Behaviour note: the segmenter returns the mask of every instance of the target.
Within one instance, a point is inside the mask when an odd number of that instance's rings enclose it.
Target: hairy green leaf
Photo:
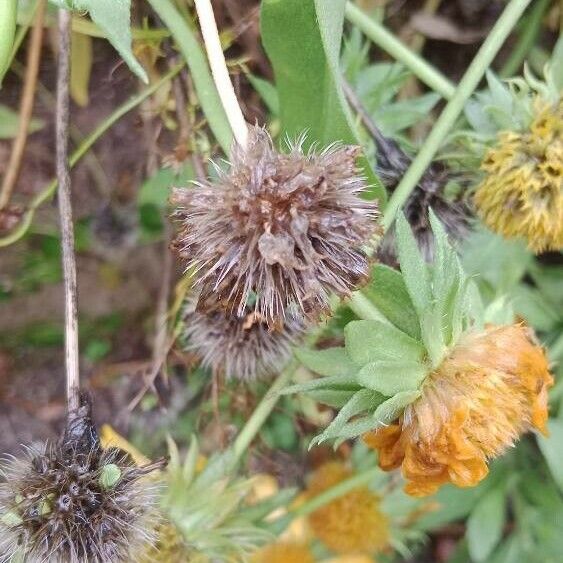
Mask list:
[[[339,58],[346,0],[263,0],[261,15],[262,41],[273,66],[280,103],[280,114],[283,131],[293,140],[306,131],[308,144],[317,143],[324,146],[336,141],[358,144],[358,139],[349,110],[342,91]],[[384,202],[386,196],[384,188],[366,159],[362,158],[361,163],[371,188],[371,194]]]
[[[359,384],[365,387],[379,392],[389,397],[403,391],[413,391],[417,389],[428,373],[427,367],[419,362],[411,362],[398,359],[400,360],[380,360],[366,364],[359,372],[356,377]]]
[[[295,354],[304,366],[316,373],[323,376],[352,375],[358,371],[358,367],[352,361],[347,354],[345,349],[336,347],[323,350],[316,350],[301,348],[296,350]]]
[[[415,401],[420,395],[420,391],[404,391],[398,393],[381,404],[375,411],[373,415],[376,427],[383,426],[391,423],[399,417],[407,406]]]

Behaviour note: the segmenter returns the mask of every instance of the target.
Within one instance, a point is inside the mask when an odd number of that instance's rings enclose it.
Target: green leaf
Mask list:
[[[19,114],[8,107],[4,105],[0,104],[0,139],[12,139],[18,134]],[[28,132],[30,134],[41,129],[44,125],[44,121],[37,119],[32,119],[29,125]]]
[[[381,393],[389,397],[403,391],[412,391],[416,390],[425,378],[428,373],[427,367],[418,362],[410,362],[402,360],[380,360],[365,365],[356,376],[358,383],[363,386]]]
[[[179,174],[176,174],[172,168],[162,168],[155,172],[155,174],[143,182],[139,191],[138,200],[138,205],[153,204],[162,210],[166,207],[172,185],[186,185],[196,178],[191,164],[185,164]]]
[[[537,439],[539,447],[545,459],[554,479],[562,492],[563,490],[563,419],[549,419],[548,424],[549,437],[545,437],[541,435],[537,435]]]
[[[467,537],[469,552],[473,560],[478,562],[487,561],[494,549],[501,539],[506,516],[505,509],[505,493],[502,488],[498,487],[486,493],[479,501],[473,510],[467,521]]]
[[[373,418],[375,422],[375,427],[383,426],[393,422],[401,415],[405,408],[416,400],[420,395],[420,391],[404,391],[398,393],[381,404],[375,411],[373,415]]]
[[[246,76],[253,87],[260,96],[273,116],[278,116],[280,112],[280,106],[278,93],[274,85],[268,81],[253,74],[249,72]]]
[[[359,387],[354,376],[352,375],[337,375],[335,376],[330,376],[317,378],[306,382],[290,386],[284,389],[280,392],[281,394],[306,393],[312,390],[319,389],[354,390]]]
[[[360,366],[379,360],[394,359],[401,359],[405,361],[421,361],[426,353],[422,344],[393,326],[374,320],[359,320],[350,322],[344,329],[346,350],[352,361]]]
[[[107,37],[110,42],[130,68],[143,82],[148,83],[148,78],[146,72],[134,56],[131,48],[130,7],[131,0],[75,0],[71,3],[74,10],[81,11],[88,11],[93,22],[99,26]],[[54,3],[64,6],[65,3],[68,7],[69,3],[58,0]]]
[[[280,103],[280,114],[283,131],[292,140],[307,131],[307,144],[317,143],[324,146],[336,141],[354,144],[360,144],[342,91],[339,60],[346,0],[263,0],[261,14],[262,41],[273,66]],[[370,194],[384,202],[386,195],[383,187],[365,157],[360,161],[371,187]]]
[[[347,389],[341,389],[319,388],[308,391],[307,394],[310,398],[320,403],[336,408],[340,408],[346,404],[350,399],[360,388],[358,386],[353,389],[345,390]]]
[[[311,445],[318,444],[327,440],[339,437],[342,429],[348,422],[351,418],[365,411],[371,411],[385,399],[380,393],[365,389],[362,389],[354,394],[350,399],[340,410],[334,419],[324,431],[311,442]]]
[[[229,155],[232,142],[232,132],[209,69],[206,57],[195,34],[175,7],[171,0],[148,0],[155,11],[171,32],[190,70],[199,101],[215,137],[220,144],[225,154]]]
[[[8,67],[11,56],[16,27],[18,4],[17,0],[3,0],[0,4],[0,87],[5,73],[8,69]]]
[[[415,308],[419,315],[429,307],[432,303],[432,296],[430,274],[429,269],[420,252],[416,241],[412,233],[408,222],[401,212],[396,221],[396,234],[398,255],[405,284]]]
[[[409,295],[403,278],[399,272],[387,266],[378,264],[372,270],[372,282],[362,291],[384,316],[399,329],[419,341],[421,335],[419,321],[411,299]]]
[[[323,350],[317,350],[302,348],[296,349],[295,355],[304,366],[316,373],[323,376],[330,376],[345,375],[350,376],[356,373],[358,368],[351,360],[347,354],[345,349],[336,347]]]

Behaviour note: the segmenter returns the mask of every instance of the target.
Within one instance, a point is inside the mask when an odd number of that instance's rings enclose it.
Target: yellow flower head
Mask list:
[[[406,492],[415,496],[431,495],[444,483],[451,482],[460,487],[474,486],[488,474],[487,460],[496,457],[515,442],[521,434],[533,428],[544,432],[547,418],[547,390],[553,384],[544,350],[532,341],[532,336],[527,328],[517,324],[506,326],[488,326],[483,333],[467,333],[452,352],[428,378],[423,388],[422,396],[405,410],[398,422],[363,437],[368,445],[379,450],[379,462],[382,469],[389,470],[400,467],[407,482]]]
[[[527,240],[529,248],[535,252],[560,249],[563,245],[563,101],[554,106],[536,104],[537,113],[527,133],[502,132],[495,147],[491,148],[486,155],[481,167],[487,175],[475,192],[475,203],[483,220],[490,229],[508,238],[523,237]]]
[[[303,544],[284,542],[279,542],[264,547],[254,554],[251,560],[252,563],[315,563],[315,558],[307,546]]]
[[[140,563],[185,563],[188,559],[188,551],[181,535],[173,524],[165,523],[157,528],[157,542],[147,550],[147,552],[140,558]]]
[[[381,550],[388,544],[389,536],[389,528],[387,518],[380,510],[378,497],[365,487],[360,487],[345,494],[313,512],[309,517],[309,522],[312,530],[316,537],[332,550],[338,553],[370,553]],[[328,462],[320,467],[312,476],[307,492],[309,497],[313,497],[351,476],[352,472],[339,462]]]

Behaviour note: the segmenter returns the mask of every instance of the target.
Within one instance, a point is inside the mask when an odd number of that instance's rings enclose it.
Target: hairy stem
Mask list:
[[[389,228],[393,222],[399,210],[415,187],[436,154],[440,146],[463,110],[465,103],[474,91],[499,50],[526,8],[532,0],[512,0],[501,15],[462,78],[454,94],[440,115],[428,137],[390,199],[385,210],[383,221],[385,229]]]
[[[74,167],[88,152],[98,139],[122,117],[141,103],[177,74],[183,66],[181,65],[171,70],[167,73],[159,80],[129,100],[119,107],[111,114],[86,137],[70,157],[70,168]],[[0,239],[0,248],[11,245],[23,237],[29,228],[33,220],[35,212],[39,207],[53,196],[57,189],[58,183],[56,179],[54,179],[34,197],[20,223],[16,229],[8,235]]]
[[[381,24],[371,18],[350,1],[346,4],[346,16],[348,20],[359,28],[365,35],[382,49],[404,65],[425,84],[445,98],[450,99],[454,95],[455,87],[445,76],[399,40]]]
[[[46,0],[41,0],[36,14],[32,33],[29,42],[23,89],[19,114],[18,131],[13,143],[7,168],[4,176],[0,193],[0,210],[6,207],[9,202],[18,177],[25,148],[28,134],[29,125],[32,117],[37,81],[43,35],[43,26],[46,7]]]
[[[248,127],[239,104],[230,78],[220,40],[219,34],[213,12],[211,0],[194,0],[213,78],[224,109],[237,143],[242,147],[246,147],[248,134]]]
[[[71,14],[68,10],[58,9],[59,47],[57,73],[57,90],[55,119],[56,125],[56,164],[58,184],[58,196],[61,236],[65,305],[65,359],[67,390],[67,405],[69,413],[77,410],[79,406],[79,360],[78,337],[77,297],[76,264],[71,199],[71,186],[68,159],[69,99]]]

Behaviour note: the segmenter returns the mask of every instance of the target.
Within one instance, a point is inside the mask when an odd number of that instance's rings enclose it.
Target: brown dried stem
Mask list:
[[[43,29],[46,6],[46,0],[40,0],[35,17],[33,28],[29,41],[23,91],[20,106],[18,130],[12,148],[9,161],[0,192],[0,210],[8,206],[10,200],[17,181],[26,144],[34,103],[43,35]]]
[[[65,359],[67,390],[67,405],[69,413],[75,412],[79,406],[79,361],[78,338],[76,261],[74,247],[74,232],[72,216],[71,195],[71,186],[68,159],[69,101],[70,61],[71,12],[59,8],[58,22],[59,32],[59,47],[57,77],[56,120],[56,164],[58,184],[58,197],[60,221],[65,301]]]

